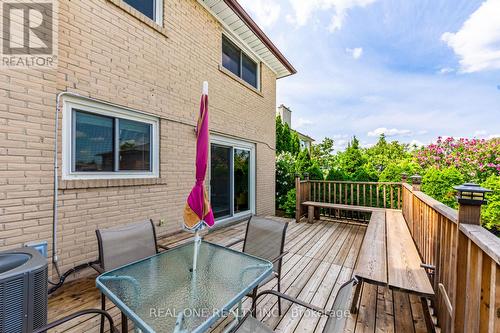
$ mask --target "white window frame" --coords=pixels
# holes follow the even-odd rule
[[[63,102],[62,137],[62,180],[117,179],[146,178],[159,178],[159,118],[147,114],[142,112],[115,105],[84,98],[70,97],[64,97]],[[151,164],[151,171],[119,171],[107,172],[89,171],[81,172],[73,171],[73,110],[78,110],[98,115],[141,122],[146,123],[151,125]]]
[[[164,0],[155,0],[155,22],[159,25],[163,27],[163,10]]]
[[[238,41],[238,39],[231,34],[227,29],[224,29],[221,39],[221,53],[220,66],[229,72],[229,70],[223,66],[223,59],[222,61],[223,54],[222,50],[223,42],[222,38],[226,38],[239,48],[241,53],[243,53],[252,60],[256,63],[257,71],[257,86],[255,87],[251,84],[247,82],[241,77],[243,68],[242,65],[242,57],[240,54],[240,77],[231,72],[234,76],[238,78],[256,90],[260,91],[261,87],[261,60],[251,51],[248,48]]]
[[[210,142],[210,147],[213,144],[232,148],[233,152],[232,154],[233,160],[231,163],[231,170],[230,174],[231,188],[230,211],[232,215],[216,219],[216,224],[222,223],[238,219],[242,217],[256,213],[255,205],[256,199],[256,165],[255,144],[237,139],[215,135],[211,135]],[[233,166],[234,162],[234,150],[236,149],[246,150],[250,152],[249,199],[249,205],[250,209],[244,212],[234,213],[234,170]],[[211,184],[211,152],[209,155],[209,167],[208,174],[209,184]],[[209,197],[211,197],[211,185],[209,185]]]
[[[153,20],[155,23],[163,27],[163,12],[164,0],[154,0],[154,3],[155,17]],[[140,11],[133,6],[128,3],[124,0],[122,0],[123,4],[129,6],[138,12],[142,14],[150,19],[152,18],[150,18]]]

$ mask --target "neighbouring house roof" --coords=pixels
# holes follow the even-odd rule
[[[206,8],[221,22],[224,27],[233,33],[256,55],[270,68],[276,73],[278,79],[287,76],[295,74],[297,71],[248,14],[236,0],[197,0]]]
[[[299,138],[303,140],[303,141],[307,141],[314,142],[315,140],[309,136],[302,133],[299,133],[301,132],[295,130],[296,133],[298,134]]]

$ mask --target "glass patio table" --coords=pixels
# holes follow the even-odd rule
[[[145,332],[176,332],[176,321],[182,321],[182,327],[177,327],[178,332],[204,332],[220,318],[233,308],[252,290],[272,272],[272,264],[268,261],[212,243],[201,241],[196,273],[192,272],[194,242],[182,245],[150,257],[102,274],[96,280],[96,284],[100,291],[120,309],[123,315],[129,318],[135,326]]]

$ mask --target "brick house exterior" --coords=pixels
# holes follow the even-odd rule
[[[145,219],[153,219],[160,237],[180,230],[184,202],[194,181],[195,129],[202,81],[207,80],[210,85],[210,128],[212,136],[246,142],[254,147],[255,165],[254,214],[273,214],[275,203],[274,166],[276,87],[276,79],[295,72],[265,36],[258,36],[260,41],[271,53],[270,61],[260,61],[259,89],[253,88],[221,66],[221,37],[229,28],[217,14],[215,4],[231,11],[255,33],[260,31],[234,1],[163,0],[162,21],[158,25],[122,0],[59,0],[58,69],[0,69],[0,248],[6,249],[20,246],[27,242],[45,239],[49,245],[49,257],[52,253],[54,128],[55,124],[56,94],[66,91],[121,107],[146,113],[158,119],[158,177],[109,179],[69,179],[62,176],[63,168],[59,169],[58,210],[58,254],[60,271],[64,271],[77,264],[97,259],[95,230]],[[63,134],[66,125],[63,111],[59,120],[59,164],[64,165]],[[68,99],[76,97],[62,96],[61,106]]]

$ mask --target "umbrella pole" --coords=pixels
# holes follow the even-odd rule
[[[196,272],[197,268],[197,263],[201,238],[199,234],[201,228],[197,228],[196,231],[194,239],[194,248],[193,267],[193,273]]]

